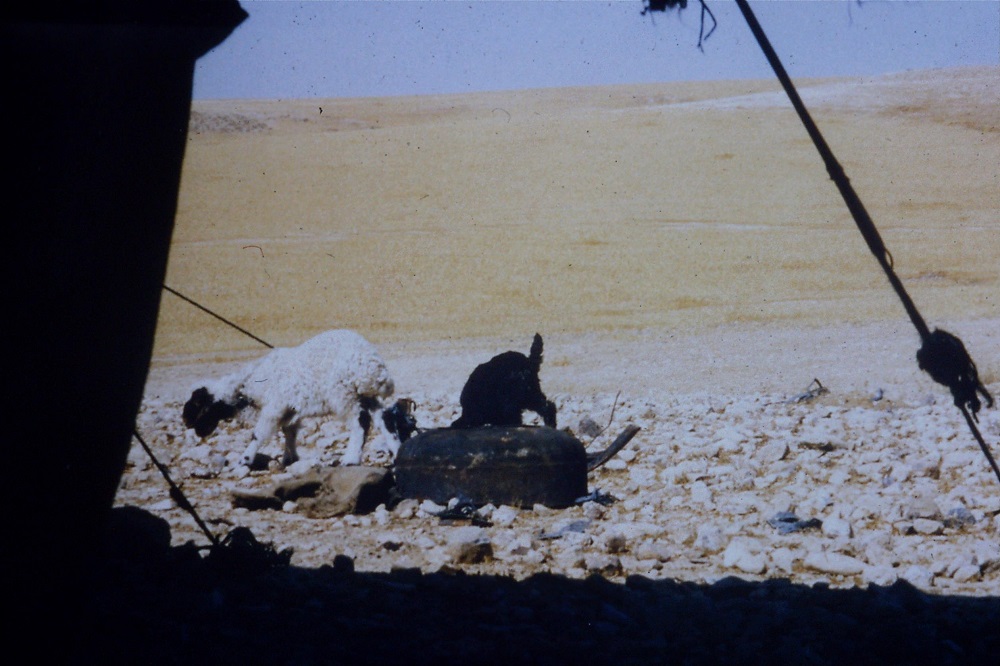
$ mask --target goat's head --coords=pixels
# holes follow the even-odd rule
[[[235,404],[217,399],[203,386],[193,391],[190,399],[185,403],[182,414],[183,422],[187,428],[193,428],[199,437],[205,437],[213,433],[220,421],[232,418],[249,403],[242,399],[237,400]]]
[[[383,411],[382,417],[388,431],[396,435],[401,443],[407,441],[418,428],[416,419],[413,414],[416,404],[412,399],[401,398],[393,405]]]

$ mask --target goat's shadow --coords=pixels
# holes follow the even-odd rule
[[[455,572],[422,573],[418,570],[369,573],[355,572],[346,557],[316,570],[291,566],[237,567],[200,556],[193,548],[156,546],[148,531],[131,533],[112,547],[96,572],[74,653],[92,663],[160,663],[413,664],[417,663],[740,664],[992,664],[1000,650],[1000,598],[928,594],[902,581],[887,587],[841,589],[793,584],[783,578],[752,583],[735,577],[704,584],[631,576],[621,584],[596,575],[583,580],[541,573],[524,580]]]

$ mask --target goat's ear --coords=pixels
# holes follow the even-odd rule
[[[211,395],[205,387],[194,389],[189,399],[183,407],[182,416],[184,422],[187,427],[191,427],[195,422],[199,420],[203,411],[212,404],[213,400]]]

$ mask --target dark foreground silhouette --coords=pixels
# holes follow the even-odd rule
[[[423,574],[416,570],[370,573],[355,572],[346,556],[319,570],[284,566],[280,554],[248,559],[232,552],[203,557],[192,547],[169,547],[170,531],[165,521],[136,508],[116,509],[116,526],[102,565],[94,570],[93,591],[74,653],[86,663],[467,664],[654,664],[993,664],[1000,651],[1000,599],[929,595],[902,581],[891,586],[841,590],[793,584],[782,578],[754,583],[731,577],[709,585],[631,576],[622,584],[596,576],[583,580],[542,573],[520,582],[506,577],[469,575],[458,571]]]
[[[3,403],[4,449],[11,472],[5,487],[9,518],[5,535],[5,599],[10,610],[6,635],[24,644],[32,662],[61,663],[73,631],[80,621],[78,604],[123,471],[149,364],[176,206],[190,110],[195,60],[225,39],[247,15],[235,0],[97,0],[84,3],[15,3],[8,8],[0,25],[0,59],[5,63],[8,184],[5,219],[10,241],[5,259],[4,319],[10,357],[5,363],[5,377],[14,380]]]

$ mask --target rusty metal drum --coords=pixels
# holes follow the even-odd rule
[[[529,508],[538,503],[555,509],[569,506],[588,493],[587,482],[588,458],[583,444],[571,434],[553,428],[537,426],[516,427],[444,428],[424,431],[401,444],[393,469],[398,493],[404,498],[427,499],[443,505],[454,497],[479,505],[492,504]]]

